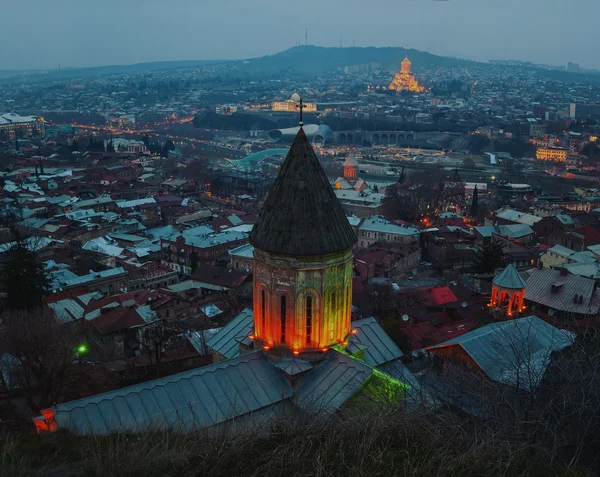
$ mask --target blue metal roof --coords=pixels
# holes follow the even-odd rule
[[[373,369],[360,361],[337,351],[331,350],[325,361],[317,367],[301,382],[296,395],[296,402],[301,408],[310,409],[316,412],[330,413],[334,412],[356,393],[371,376]]]
[[[346,350],[352,354],[364,349],[364,359],[365,363],[371,366],[377,366],[401,357],[403,353],[373,317],[352,322],[351,328],[357,332],[349,338]]]
[[[291,397],[294,391],[280,371],[259,351],[219,363],[83,399],[58,405],[53,408],[58,426],[77,434],[107,434],[111,432],[139,432],[154,428],[166,428],[190,430],[217,424],[273,405]]]
[[[245,309],[228,324],[224,327],[213,337],[208,342],[209,347],[222,356],[229,359],[239,356],[239,343],[248,337],[252,333],[253,327],[253,310]]]
[[[491,379],[502,383],[514,385],[527,390],[534,390],[541,380],[549,363],[552,352],[560,350],[572,344],[575,340],[575,334],[556,328],[535,316],[530,316],[522,318],[490,324],[469,332],[463,335],[427,349],[432,352],[439,348],[451,345],[460,345]]]
[[[493,284],[503,288],[516,290],[525,289],[526,283],[517,270],[512,264],[509,264],[502,272],[493,279]]]
[[[293,357],[284,357],[277,363],[276,367],[282,370],[282,371],[290,376],[294,376],[303,373],[312,369],[313,367],[311,363],[306,360]]]

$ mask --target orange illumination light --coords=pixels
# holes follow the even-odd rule
[[[271,348],[270,347],[266,345],[262,347],[264,348],[263,349],[266,351],[267,351]]]
[[[349,332],[352,334],[356,334],[357,332],[357,330],[355,329],[353,329]]]
[[[255,336],[253,335],[249,335],[249,339],[252,340],[256,339],[255,338]]]
[[[299,354],[299,351],[295,350],[294,352],[293,350],[293,354],[296,356],[300,355]]]
[[[325,352],[329,351],[328,350],[328,348],[324,348],[320,351]]]

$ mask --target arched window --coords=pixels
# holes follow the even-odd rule
[[[261,292],[261,301],[260,305],[261,315],[261,332],[263,336],[266,336],[266,330],[265,332],[266,322],[266,293],[264,289],[262,289]]]
[[[333,341],[334,337],[334,331],[336,318],[337,308],[336,294],[335,292],[331,294],[331,308],[330,329],[330,340]]]
[[[313,300],[311,296],[307,296],[306,299],[306,308],[305,312],[306,318],[306,344],[310,344],[312,337],[312,329],[313,307]]]
[[[281,332],[281,343],[285,343],[286,331],[286,296],[282,295],[280,299],[280,310]]]

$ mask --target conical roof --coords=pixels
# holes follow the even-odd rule
[[[291,255],[322,255],[345,250],[352,247],[356,241],[356,237],[336,196],[303,129],[300,128],[269,194],[263,206],[258,219],[250,235],[250,243],[256,248],[267,252]]]
[[[345,168],[346,166],[353,167],[358,167],[359,165],[355,153],[350,153],[347,157],[344,164]]]
[[[521,276],[518,272],[514,265],[509,264],[502,272],[493,279],[493,284],[500,287],[507,289],[521,289],[525,288],[526,284],[525,280]]]

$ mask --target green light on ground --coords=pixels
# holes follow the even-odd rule
[[[77,348],[77,349],[80,354],[87,352],[87,345],[83,344]]]

